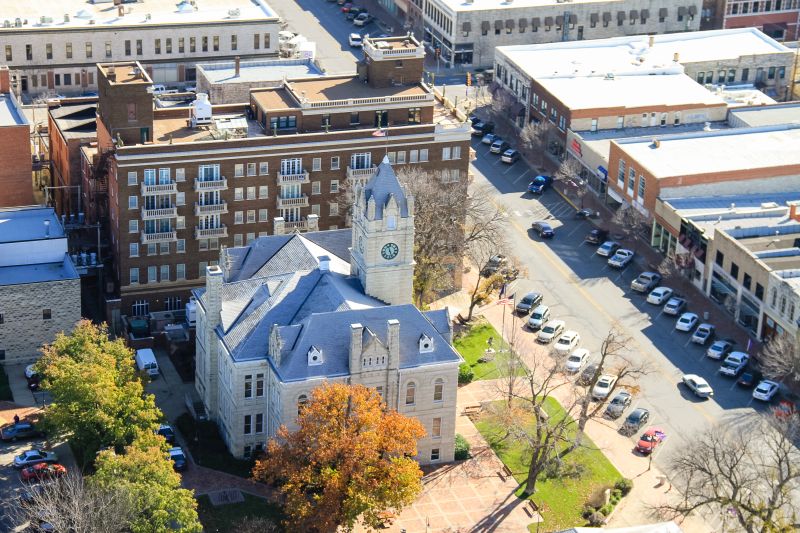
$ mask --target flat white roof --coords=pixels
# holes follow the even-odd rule
[[[239,75],[237,76],[234,62],[225,62],[197,65],[198,70],[202,71],[208,81],[215,84],[222,83],[248,83],[274,81],[280,81],[284,79],[292,79],[324,76],[323,72],[318,69],[310,59],[276,59],[274,60],[250,61],[241,61]]]
[[[659,106],[676,106],[692,104],[700,104],[710,106],[725,106],[725,100],[720,96],[708,90],[684,74],[670,74],[666,75],[649,75],[602,77],[577,77],[547,78],[536,81],[571,110],[609,108],[633,108]]]
[[[27,124],[27,120],[15,101],[9,94],[4,94],[0,93],[0,127],[5,126],[14,126]]]
[[[658,138],[658,148],[650,138],[627,139],[615,141],[621,149],[657,178],[724,172],[748,169],[762,169],[796,165],[800,165],[800,126],[794,125],[769,127],[733,129],[662,136]]]
[[[789,103],[764,106],[742,108],[729,111],[730,116],[740,120],[748,126],[763,126],[777,124],[800,123],[800,102]]]
[[[139,0],[134,3],[121,4],[126,12],[121,18],[118,14],[118,6],[114,5],[113,0],[98,1],[90,3],[86,0],[61,0],[57,2],[50,0],[0,0],[0,22],[8,20],[11,28],[0,27],[0,32],[9,31],[68,28],[102,29],[107,27],[139,25],[146,26],[166,24],[194,24],[206,22],[221,22],[243,20],[264,20],[276,17],[275,13],[264,0],[198,0],[195,7],[186,0]],[[22,27],[15,27],[15,21],[18,17],[23,22]],[[53,20],[42,21],[42,17]]]
[[[590,75],[601,76],[607,73],[621,74],[664,71],[679,72],[684,64],[691,63],[733,59],[745,56],[780,53],[792,54],[791,50],[754,28],[730,29],[655,35],[653,47],[649,46],[649,36],[632,36],[595,40],[573,41],[531,45],[506,46],[496,47],[497,56],[506,57],[532,78],[557,77],[572,75]],[[677,52],[678,64],[673,60]]]

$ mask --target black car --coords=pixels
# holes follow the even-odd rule
[[[479,121],[473,124],[472,135],[480,136],[482,137],[487,134],[493,132],[495,127],[494,123],[490,122]]]
[[[596,212],[592,210],[587,208],[584,208],[576,212],[575,217],[579,219],[586,219],[591,218],[597,216]]]
[[[523,315],[527,315],[531,310],[540,305],[543,300],[543,294],[536,292],[530,292],[523,296],[517,303],[515,309],[516,313]]]
[[[632,395],[626,391],[620,391],[615,395],[606,408],[605,415],[610,418],[618,418],[630,405],[632,401]]]
[[[27,422],[20,422],[3,427],[0,431],[0,437],[4,442],[15,441],[22,439],[38,438],[44,436],[44,433],[37,428],[34,424]]]
[[[763,376],[760,371],[753,370],[749,370],[741,375],[737,381],[737,385],[746,388],[753,388],[762,380]]]
[[[532,223],[532,229],[538,234],[540,238],[553,238],[555,234],[554,230],[550,224],[541,220],[536,222]]]
[[[594,244],[598,245],[606,241],[609,234],[608,230],[602,229],[597,228],[590,231],[585,238],[585,241]]]
[[[581,385],[589,385],[592,381],[597,373],[599,369],[599,365],[594,363],[587,366],[580,375],[577,382]]]
[[[167,424],[161,424],[159,428],[156,433],[159,435],[163,436],[168,444],[175,444],[175,436],[173,428]]]
[[[649,410],[642,408],[638,408],[631,412],[628,416],[620,429],[624,433],[630,435],[637,431],[649,421]]]
[[[182,471],[186,470],[188,466],[188,462],[186,457],[183,451],[180,447],[176,447],[169,450],[169,457],[173,462],[173,469],[176,471]]]

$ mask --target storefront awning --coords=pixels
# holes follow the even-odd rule
[[[624,204],[625,202],[624,198],[615,191],[610,186],[607,190],[609,196],[618,202]]]

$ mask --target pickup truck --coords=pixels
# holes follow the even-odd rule
[[[543,194],[546,189],[552,185],[553,179],[551,176],[538,175],[534,180],[529,183],[528,188],[528,192],[535,194]]]
[[[643,293],[649,292],[658,286],[662,278],[658,273],[650,272],[644,272],[631,282],[631,289],[638,292]]]

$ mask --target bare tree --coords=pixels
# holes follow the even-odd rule
[[[474,308],[488,301],[492,293],[501,287],[506,280],[503,274],[498,267],[496,259],[503,243],[497,243],[481,239],[470,242],[466,247],[466,257],[473,266],[477,268],[476,279],[469,293],[470,302],[466,319],[468,321],[472,319]]]
[[[491,103],[489,109],[489,113],[491,117],[496,123],[503,122],[509,122],[513,119],[511,109],[515,106],[516,100],[512,93],[501,86],[496,85],[492,95]]]
[[[554,180],[563,182],[567,187],[564,189],[569,193],[573,194],[580,202],[580,207],[583,208],[583,199],[587,191],[587,182],[580,176],[583,170],[583,166],[577,159],[568,156],[561,163],[557,169],[554,176]]]
[[[543,120],[538,123],[534,122],[530,122],[521,129],[519,135],[519,149],[525,158],[536,163],[541,169],[546,161],[546,153],[550,139],[555,131],[555,126],[547,120]]]
[[[673,516],[685,515],[697,510],[706,509],[731,515],[743,532],[758,533],[798,531],[800,525],[797,493],[800,480],[800,452],[793,444],[800,435],[797,415],[784,419],[768,415],[753,415],[746,420],[739,420],[711,428],[702,435],[692,437],[692,444],[673,456],[669,470],[673,475],[673,484],[682,489],[684,500],[674,504],[666,504],[658,508],[662,513]]]
[[[31,486],[18,504],[9,506],[8,511],[13,521],[18,524],[30,523],[33,529],[38,528],[43,522],[52,525],[52,531],[82,533],[120,533],[129,531],[129,526],[133,519],[135,506],[129,494],[122,489],[110,490],[90,484],[79,474],[70,473],[49,483]]]
[[[644,229],[647,219],[637,208],[632,205],[623,207],[619,208],[614,215],[612,222],[618,226],[628,240],[632,240],[634,249],[638,248],[636,236]]]
[[[786,334],[774,336],[767,341],[760,350],[759,355],[759,364],[764,374],[770,378],[782,380],[787,379],[791,380],[795,382],[800,381],[800,346],[795,342]]]

